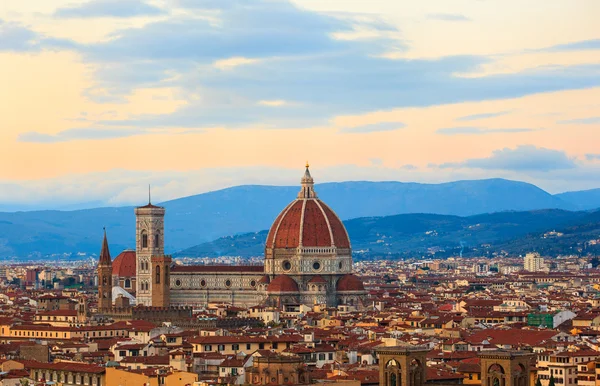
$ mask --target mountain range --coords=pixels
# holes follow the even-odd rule
[[[574,253],[576,248],[585,247],[586,241],[600,239],[600,211],[591,212],[583,211],[568,211],[556,209],[518,212],[501,212],[462,217],[458,216],[430,214],[407,214],[379,217],[371,217],[352,219],[344,222],[352,243],[353,250],[358,257],[440,255],[444,256],[465,255],[478,255],[502,252],[521,254],[533,251],[556,254]],[[263,254],[265,242],[268,230],[225,237],[184,250],[175,255],[180,257],[259,256]]]
[[[461,181],[438,184],[428,184],[393,182],[347,182],[318,184],[316,188],[318,195],[333,208],[343,220],[366,217],[376,217],[412,213],[426,213],[443,215],[464,216],[507,211],[526,211],[544,209],[579,210],[591,209],[600,206],[600,189],[553,195],[531,184],[501,179]],[[299,188],[295,186],[264,186],[248,185],[234,187],[169,201],[160,204],[167,209],[165,234],[168,252],[172,253],[225,236],[231,236],[268,228],[277,215],[296,195]],[[113,252],[135,247],[135,220],[133,207],[120,207],[64,211],[0,212],[0,257],[20,256],[24,257],[77,252],[98,253],[102,235],[102,228],[106,227]]]

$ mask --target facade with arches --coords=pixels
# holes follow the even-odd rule
[[[483,352],[479,355],[481,368],[481,378],[482,386],[528,386],[533,385],[533,381],[530,370],[532,364],[535,364],[535,357],[533,353],[518,351],[510,351],[499,350],[495,351]]]
[[[430,351],[428,346],[409,346],[385,347],[377,350],[379,366],[379,386],[422,386],[427,384],[427,370],[426,355]],[[481,386],[532,386],[534,382],[533,373],[530,369],[535,363],[535,355],[529,352],[510,350],[492,350],[479,353],[481,372]],[[439,385],[439,382],[432,382],[431,385]]]
[[[423,386],[426,381],[426,356],[430,349],[425,346],[398,346],[396,347],[390,347],[382,348],[377,350],[379,361],[379,372],[380,386]]]

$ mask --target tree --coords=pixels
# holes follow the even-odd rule
[[[555,377],[554,379],[553,375],[551,375],[548,386],[555,386]]]
[[[540,381],[539,376],[536,381],[536,382],[535,386],[542,386],[541,379]]]

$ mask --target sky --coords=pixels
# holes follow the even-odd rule
[[[498,177],[530,182],[552,193],[600,187],[600,29],[597,24],[599,0],[291,0],[2,0],[0,7],[0,164],[0,210],[16,210],[138,204],[144,202],[150,183],[156,202],[241,184],[298,184],[307,160],[316,181],[389,180],[431,183]]]

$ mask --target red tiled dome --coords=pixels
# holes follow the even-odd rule
[[[300,292],[297,283],[290,277],[286,275],[280,275],[275,277],[267,287],[267,292]]]
[[[356,276],[352,274],[348,274],[341,277],[337,283],[336,288],[338,292],[351,291],[364,291],[364,286],[361,280]]]
[[[314,284],[325,284],[327,283],[325,279],[319,275],[315,275],[309,282],[309,283]]]
[[[119,254],[112,263],[112,274],[121,277],[136,277],[136,251],[127,250]]]
[[[258,283],[261,284],[269,284],[270,282],[270,277],[266,275],[264,276],[260,279]]]
[[[292,202],[280,213],[271,227],[267,239],[266,248],[324,247],[351,248],[348,235],[342,222],[334,212],[324,203],[318,199],[314,191],[312,179],[307,169],[302,182],[302,188],[297,199]]]

